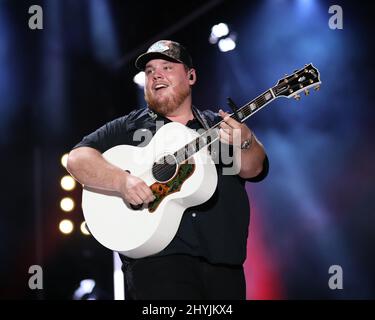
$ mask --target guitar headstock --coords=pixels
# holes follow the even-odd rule
[[[314,87],[315,90],[319,90],[321,84],[319,71],[311,63],[302,68],[295,71],[291,75],[287,75],[283,78],[279,80],[276,86],[272,88],[273,91],[276,97],[280,96],[284,96],[288,98],[294,97],[297,100],[301,99],[299,93],[303,91],[305,92],[305,96],[309,94],[309,88]]]

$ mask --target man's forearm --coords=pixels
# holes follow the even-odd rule
[[[239,151],[241,158],[241,162],[239,176],[243,178],[250,178],[255,177],[262,172],[263,168],[263,164],[265,156],[265,152],[263,146],[256,138],[254,134],[252,138],[252,143],[250,148]]]
[[[127,173],[121,169],[111,164],[106,160],[104,158],[100,152],[92,148],[86,147],[82,147],[72,150],[69,154],[67,166],[67,169],[74,178],[82,184],[94,188],[111,191],[118,191],[120,187],[121,181]]]

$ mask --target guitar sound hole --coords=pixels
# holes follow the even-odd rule
[[[178,166],[176,159],[173,155],[168,155],[161,157],[158,161],[154,162],[154,163],[152,167],[152,173],[154,177],[158,182],[162,182],[163,183],[168,181],[173,178],[176,173]]]
[[[142,209],[143,204],[140,204],[136,205],[130,204],[131,208],[134,210],[138,210]]]

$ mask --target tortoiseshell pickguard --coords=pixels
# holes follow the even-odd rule
[[[156,199],[153,202],[149,203],[148,209],[150,213],[153,213],[157,208],[164,198],[171,194],[180,190],[183,184],[193,173],[195,169],[195,165],[187,163],[185,164],[181,164],[175,177],[169,181],[165,183],[161,183],[157,182],[151,185],[150,187]]]

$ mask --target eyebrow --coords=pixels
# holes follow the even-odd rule
[[[145,67],[145,69],[155,67],[151,64],[153,63],[149,64],[151,62],[148,62]],[[172,62],[170,61],[168,61],[166,60],[161,63],[164,65]]]

